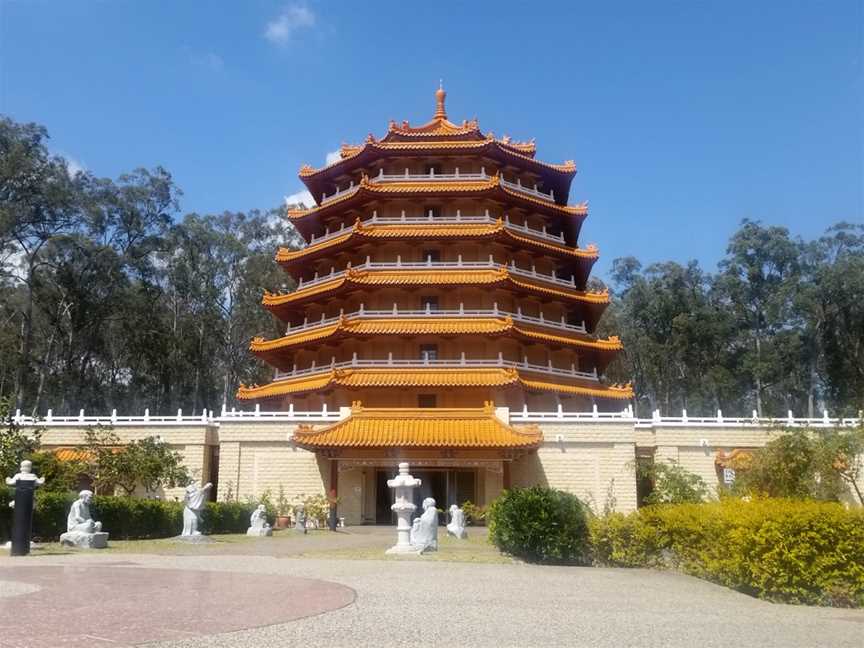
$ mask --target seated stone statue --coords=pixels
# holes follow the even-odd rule
[[[94,521],[91,516],[89,506],[93,493],[88,490],[82,490],[79,494],[79,498],[72,504],[67,519],[67,532],[61,535],[60,540],[61,544],[83,548],[103,548],[107,546],[108,533],[101,530],[102,526],[101,522]]]
[[[267,522],[266,511],[265,505],[261,504],[253,512],[250,518],[250,526],[247,530],[247,536],[272,536],[272,530],[270,526]]]
[[[454,504],[449,508],[451,521],[446,528],[448,534],[460,539],[464,539],[467,538],[467,533],[465,527],[465,516],[464,511]]]
[[[437,551],[438,545],[437,537],[438,527],[438,512],[436,506],[436,502],[434,498],[425,498],[422,503],[423,513],[420,517],[420,524],[416,531],[414,531],[412,545],[421,553],[431,551]]]

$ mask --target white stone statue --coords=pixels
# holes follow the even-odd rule
[[[397,544],[387,550],[387,554],[398,553],[416,553],[417,549],[411,542],[411,515],[417,507],[413,502],[413,489],[421,485],[421,480],[409,475],[409,463],[403,462],[399,464],[399,474],[393,479],[387,481],[388,487],[394,490],[394,502],[390,508],[397,514]]]
[[[14,500],[9,503],[9,507],[13,509],[12,538],[9,544],[11,556],[23,556],[28,554],[33,543],[31,541],[31,534],[35,489],[45,483],[45,479],[37,477],[32,471],[32,461],[25,460],[20,463],[19,472],[12,477],[4,479],[6,484],[15,488]]]
[[[45,477],[39,478],[32,472],[32,462],[29,460],[24,460],[20,463],[19,472],[12,477],[5,479],[6,484],[10,486],[15,486],[17,481],[35,481],[36,485],[43,485],[45,482]]]
[[[464,511],[455,504],[452,504],[449,509],[450,515],[450,522],[446,527],[448,535],[451,535],[459,539],[467,539],[467,533],[465,527],[465,516]]]
[[[266,509],[265,505],[261,504],[253,512],[250,518],[250,526],[247,530],[247,536],[272,536],[272,530],[266,519]]]
[[[107,548],[108,532],[101,532],[102,524],[93,520],[90,513],[89,506],[93,493],[87,489],[79,492],[79,498],[72,504],[67,519],[67,532],[60,536],[60,543],[69,546],[76,546],[82,548]]]
[[[206,505],[206,499],[209,492],[213,485],[209,482],[200,488],[193,484],[187,485],[184,496],[183,527],[181,537],[185,537],[200,536],[199,526],[201,523],[201,514]]]
[[[409,540],[412,546],[414,545],[415,541],[415,537],[418,532],[420,528],[421,520],[420,516],[419,516],[413,520],[412,527],[410,533]]]
[[[425,498],[422,503],[423,509],[423,513],[420,517],[420,523],[419,527],[413,534],[413,546],[415,550],[421,553],[432,551],[437,551],[438,547],[437,535],[438,529],[438,512],[436,506],[436,502],[434,498]]]

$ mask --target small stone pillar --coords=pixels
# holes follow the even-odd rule
[[[406,461],[399,464],[399,465],[399,474],[393,479],[387,481],[388,487],[394,489],[395,501],[391,508],[397,515],[397,543],[385,552],[389,554],[396,553],[417,553],[417,549],[410,542],[411,522],[411,516],[417,507],[413,502],[413,489],[421,485],[421,480],[411,476],[409,472],[409,465]]]

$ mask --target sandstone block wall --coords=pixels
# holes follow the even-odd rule
[[[574,423],[545,423],[541,426],[544,434],[544,444],[535,452],[513,462],[511,469],[511,485],[525,487],[538,484],[572,492],[599,513],[607,506],[619,511],[626,512],[636,509],[635,450],[635,436],[632,422],[591,422]]]

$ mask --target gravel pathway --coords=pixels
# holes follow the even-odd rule
[[[334,560],[268,556],[182,556],[124,555],[124,565],[166,569],[224,571],[326,579],[355,589],[358,598],[346,608],[287,623],[177,641],[146,644],[150,648],[268,647],[301,645],[328,646],[514,646],[567,646],[760,647],[863,646],[864,611],[770,604],[691,577],[654,571],[412,561]],[[98,578],[98,564],[109,570],[117,555],[81,554],[22,559],[19,564],[91,564],[93,578]]]

